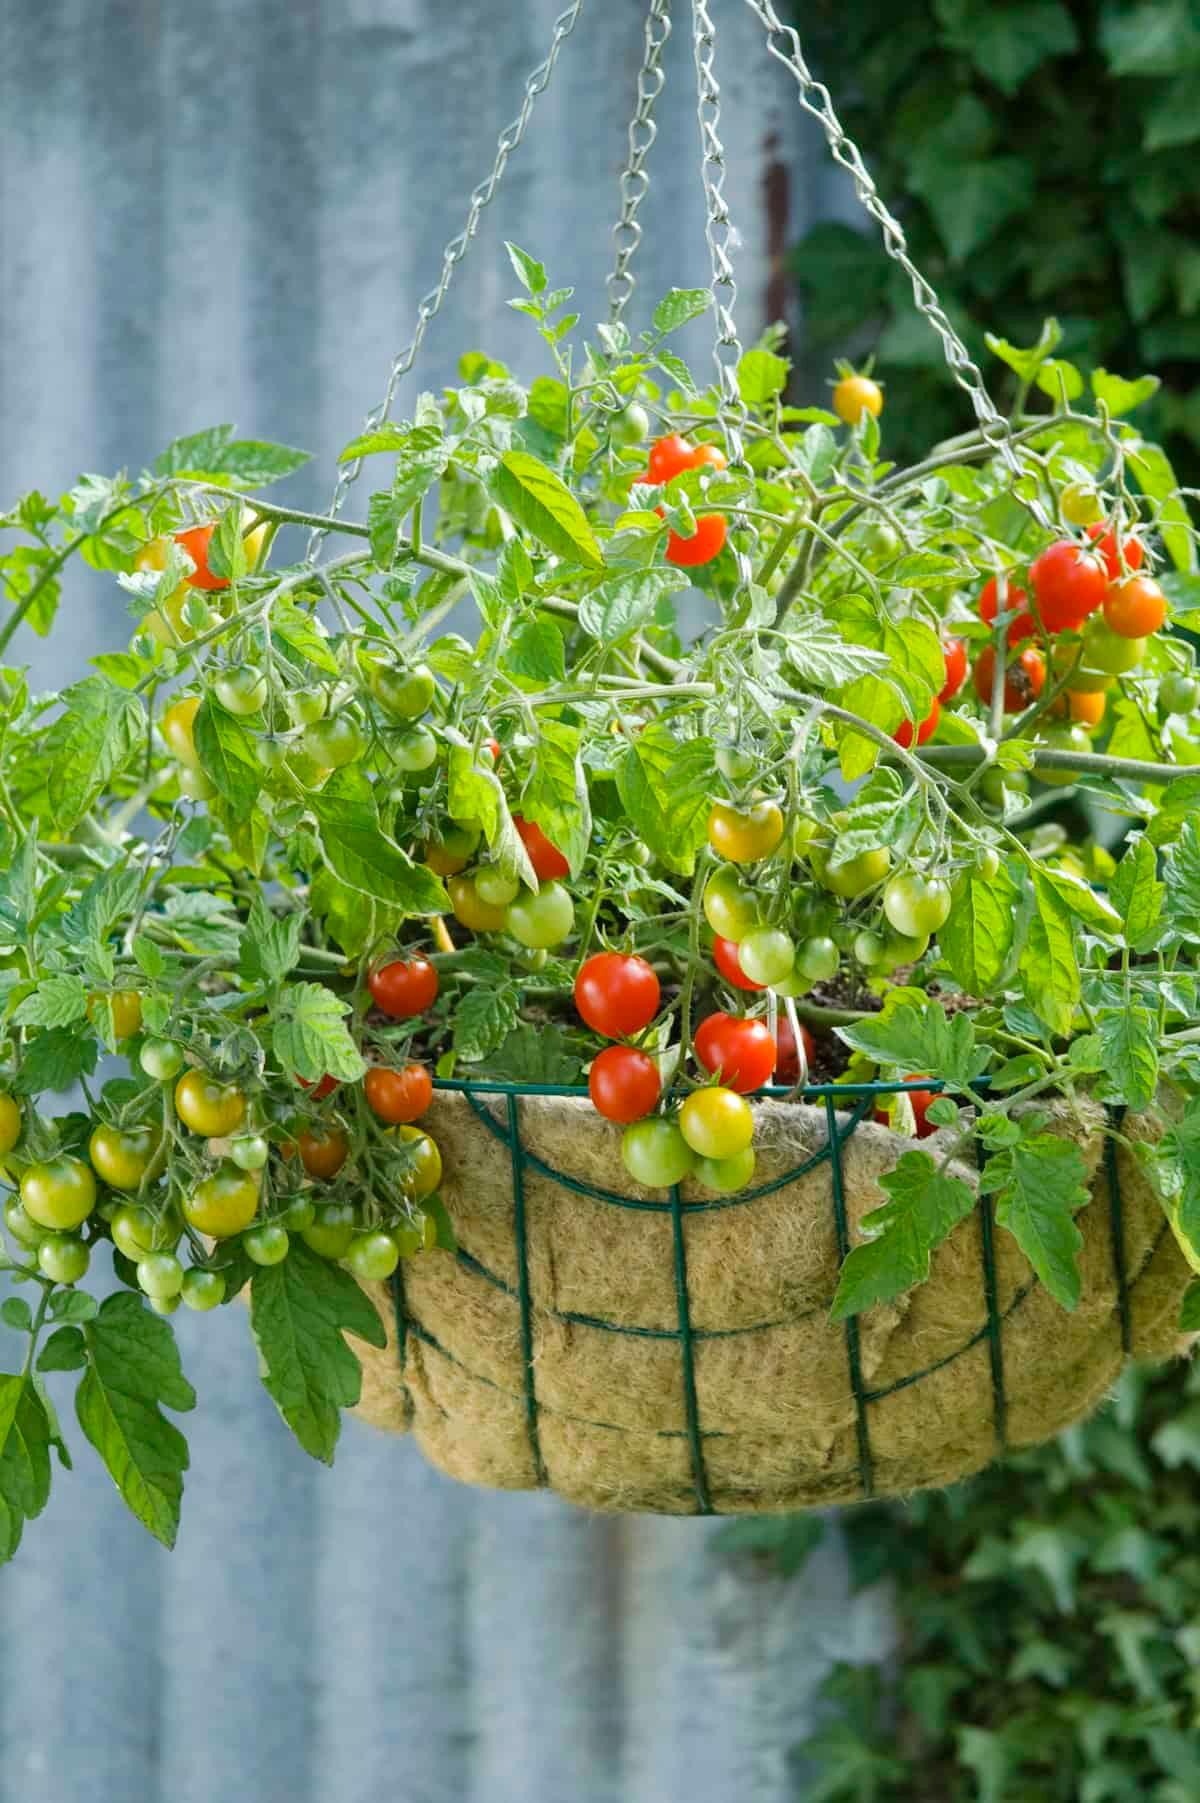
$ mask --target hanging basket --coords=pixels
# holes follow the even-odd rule
[[[1098,1107],[1083,1122],[1059,1107],[1053,1129],[1081,1146],[1092,1199],[1080,1213],[1082,1296],[1071,1314],[1049,1296],[1008,1233],[995,1229],[987,1196],[933,1256],[930,1280],[894,1303],[835,1324],[829,1311],[844,1253],[861,1239],[860,1221],[886,1199],[877,1184],[907,1143],[867,1118],[879,1098],[873,1088],[812,1089],[802,1104],[763,1101],[756,1109],[757,1182],[751,1190],[720,1199],[685,1182],[678,1191],[652,1192],[632,1184],[621,1163],[619,1134],[577,1095],[478,1083],[442,1086],[425,1121],[445,1153],[445,1197],[460,1246],[403,1263],[394,1288],[369,1286],[389,1329],[386,1351],[357,1347],[365,1362],[361,1416],[393,1432],[412,1431],[426,1457],[453,1478],[493,1488],[548,1488],[588,1508],[685,1514],[781,1511],[904,1493],[966,1477],[1009,1449],[1042,1443],[1098,1405],[1127,1357],[1164,1358],[1178,1347],[1179,1302],[1192,1276],[1134,1157],[1106,1136]],[[1131,1117],[1123,1131],[1135,1139],[1147,1126]]]

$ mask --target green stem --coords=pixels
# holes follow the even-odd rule
[[[1141,760],[1112,757],[1104,754],[1038,748],[1037,762],[1048,768],[1076,771],[1079,775],[1096,775],[1139,782],[1165,783],[1188,777],[1200,777],[1200,764],[1171,765]],[[917,754],[921,762],[936,770],[975,766],[988,760],[988,755],[982,746],[928,746]],[[862,723],[855,721],[857,729],[879,738]],[[839,712],[821,704],[830,714]]]

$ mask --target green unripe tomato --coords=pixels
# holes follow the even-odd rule
[[[393,736],[389,741],[390,754],[397,767],[407,773],[419,773],[430,769],[437,761],[439,748],[437,739],[429,727],[415,726]]]
[[[64,1234],[51,1234],[42,1240],[37,1253],[39,1265],[44,1275],[54,1282],[69,1285],[79,1282],[87,1273],[90,1262],[89,1248],[80,1237]]]
[[[386,1233],[377,1231],[354,1238],[345,1256],[345,1262],[356,1277],[366,1280],[383,1281],[392,1275],[399,1263],[400,1253],[396,1241]]]
[[[298,726],[308,726],[320,720],[325,716],[329,701],[328,691],[322,687],[308,687],[293,690],[288,697],[288,709],[294,723]]]
[[[1001,860],[996,849],[991,846],[983,846],[977,852],[975,862],[976,873],[985,880],[991,880],[998,874]]]
[[[837,974],[840,961],[839,948],[831,936],[817,935],[804,940],[797,951],[797,965],[799,974],[810,983],[827,981]]]
[[[138,1285],[150,1297],[167,1298],[179,1295],[183,1287],[184,1271],[179,1259],[171,1252],[150,1253],[138,1263],[137,1270]]]
[[[731,864],[723,864],[713,871],[705,885],[702,904],[706,920],[716,934],[739,944],[747,933],[757,926],[759,919],[759,900],[756,888]]]
[[[475,872],[474,880],[476,892],[480,900],[490,907],[507,907],[518,895],[520,888],[519,880],[496,865],[484,865]]]
[[[882,964],[885,956],[885,943],[881,934],[869,929],[862,929],[856,935],[853,942],[853,954],[857,962],[865,969],[873,969]]]
[[[746,782],[754,775],[756,768],[756,760],[752,754],[733,745],[721,745],[716,749],[715,760],[717,768],[728,781],[734,784]]]
[[[286,1258],[290,1249],[289,1235],[283,1226],[273,1223],[268,1223],[250,1229],[243,1234],[242,1244],[247,1255],[254,1263],[266,1267],[277,1265]]]
[[[891,862],[889,850],[885,847],[876,848],[862,853],[837,867],[830,868],[831,850],[814,847],[811,854],[811,865],[818,882],[832,893],[844,899],[854,899],[876,885],[886,876]]]
[[[179,788],[182,795],[189,799],[200,801],[213,799],[217,792],[215,786],[201,769],[181,764],[176,773]]]
[[[170,1082],[176,1078],[183,1067],[183,1055],[181,1049],[174,1042],[158,1039],[149,1039],[144,1044],[139,1055],[139,1062],[144,1073],[159,1082]]]
[[[1016,770],[1004,771],[996,767],[990,767],[981,778],[978,786],[981,798],[996,807],[1003,807],[1005,791],[1020,796],[1028,793],[1029,785],[1025,772]]]
[[[572,932],[574,925],[574,906],[569,892],[557,881],[542,884],[539,892],[524,891],[508,906],[505,929],[520,943],[532,949],[550,949],[564,942]]]
[[[631,401],[621,411],[609,416],[609,433],[613,443],[622,446],[630,446],[643,442],[650,433],[650,420],[645,408],[635,401]]]
[[[5,1225],[9,1233],[19,1245],[28,1250],[36,1251],[50,1230],[43,1227],[31,1218],[14,1196],[5,1201],[3,1213]]]
[[[421,1213],[414,1222],[406,1221],[394,1226],[390,1231],[390,1236],[395,1244],[401,1258],[412,1257],[424,1248],[424,1224],[426,1217]]]
[[[345,766],[361,756],[365,743],[363,731],[357,719],[352,713],[344,712],[332,717],[316,721],[305,729],[301,742],[303,751],[319,768],[337,768]]]
[[[1082,632],[1085,665],[1099,672],[1116,676],[1129,672],[1141,663],[1145,655],[1147,643],[1146,638],[1129,638],[1113,632],[1102,614],[1095,614],[1086,623]],[[1070,686],[1081,689],[1086,686],[1072,678]]]
[[[239,716],[248,716],[260,712],[267,700],[269,690],[266,675],[247,663],[233,666],[219,674],[214,685],[217,700],[229,713]]]
[[[177,1217],[172,1211],[159,1220],[144,1206],[124,1203],[113,1216],[110,1224],[113,1241],[121,1252],[134,1263],[139,1263],[153,1252],[170,1250],[178,1241],[182,1229]]]
[[[1188,714],[1195,709],[1200,698],[1200,683],[1194,677],[1175,671],[1170,671],[1162,679],[1159,690],[1159,705],[1165,714]]]
[[[718,1193],[734,1193],[747,1187],[754,1175],[756,1160],[752,1145],[747,1147],[727,1158],[717,1159],[702,1157],[697,1158],[693,1174],[696,1181],[704,1187]]]
[[[633,1180],[649,1188],[666,1188],[678,1183],[693,1170],[694,1154],[676,1123],[659,1116],[652,1116],[627,1126],[622,1139],[622,1155],[626,1170]]]
[[[878,968],[882,974],[888,975],[901,966],[914,964],[925,954],[929,944],[929,936],[925,934],[917,935],[904,935],[890,928],[884,938],[884,953],[882,961]]]
[[[820,832],[820,823],[810,816],[797,815],[793,821],[791,831],[791,841],[793,852],[798,856],[808,856]]]
[[[433,672],[423,663],[409,667],[392,665],[373,659],[367,664],[367,686],[380,708],[393,717],[403,719],[417,719],[427,711],[434,696],[436,684]]]
[[[883,894],[884,913],[895,931],[908,937],[927,936],[938,930],[945,922],[950,912],[951,896],[949,885],[939,877],[928,877],[919,872],[909,871],[892,877],[885,887]]]
[[[1105,510],[1103,498],[1092,484],[1082,482],[1073,482],[1066,485],[1060,495],[1060,515],[1066,523],[1079,526],[1097,523],[1103,519]]]
[[[97,1193],[94,1174],[90,1166],[79,1159],[68,1155],[59,1155],[49,1160],[29,1167],[20,1179],[20,1199],[27,1215],[40,1226],[57,1231],[69,1231],[82,1224],[94,1207]]]
[[[770,986],[777,985],[790,975],[795,961],[796,951],[792,939],[779,929],[770,927],[755,927],[740,941],[738,948],[738,960],[744,975],[754,982]]]
[[[280,1219],[281,1223],[290,1234],[302,1233],[314,1224],[316,1217],[316,1205],[310,1198],[302,1196],[294,1199],[283,1209]]]
[[[256,756],[261,767],[269,773],[281,768],[287,760],[292,749],[291,745],[285,740],[274,736],[267,736],[255,740]]]
[[[179,1309],[181,1302],[181,1294],[176,1294],[171,1296],[150,1296],[146,1299],[152,1311],[161,1316],[171,1316]]]
[[[226,1288],[226,1279],[221,1272],[192,1268],[184,1274],[180,1295],[182,1302],[195,1312],[208,1312],[219,1306],[224,1299]]]
[[[1038,746],[1061,751],[1090,752],[1091,742],[1088,734],[1083,726],[1076,724],[1042,726],[1038,732],[1036,742]],[[1080,773],[1069,768],[1050,768],[1035,756],[1033,771],[1038,780],[1047,785],[1067,786],[1077,781]]]
[[[326,1259],[338,1261],[344,1258],[357,1232],[354,1209],[350,1203],[332,1202],[317,1205],[315,1219],[310,1226],[301,1230],[301,1237],[310,1248]]]
[[[268,1161],[270,1148],[266,1138],[258,1133],[234,1139],[229,1149],[229,1155],[233,1163],[241,1170],[248,1172],[262,1169]]]

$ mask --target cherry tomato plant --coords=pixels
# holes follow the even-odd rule
[[[150,1531],[174,1538],[187,1450],[167,1411],[192,1406],[168,1316],[217,1310],[245,1291],[265,1384],[306,1451],[329,1460],[359,1372],[345,1334],[382,1345],[383,1326],[359,1281],[403,1281],[404,1260],[455,1251],[436,1136],[423,1125],[438,1083],[475,1079],[588,1094],[634,1185],[736,1195],[755,1184],[755,1095],[882,1083],[880,1114],[902,1138],[880,1208],[847,1258],[834,1308],[847,1315],[909,1289],[975,1194],[949,1167],[979,1136],[997,1217],[1065,1308],[1078,1297],[1074,1213],[1088,1198],[1081,1153],[1049,1130],[1045,1102],[1101,1101],[1118,1136],[1124,1111],[1160,1111],[1162,1132],[1143,1150],[1171,1226],[1200,1268],[1200,739],[1190,618],[1200,607],[1191,498],[1127,417],[1141,390],[1101,372],[1091,393],[1044,349],[997,345],[1022,378],[1007,444],[971,428],[902,469],[886,456],[887,384],[841,367],[830,410],[785,399],[789,369],[770,335],[740,360],[738,415],[684,366],[668,340],[710,303],[706,291],[673,290],[641,334],[605,327],[589,345],[533,258],[511,254],[547,362],[531,385],[479,352],[461,358],[458,383],[352,440],[342,457],[372,477],[366,508],[315,516],[263,496],[303,455],[217,429],[175,442],[143,476],[87,477],[57,502],[31,490],[4,517],[2,652],[24,623],[47,632],[76,558],[105,573],[130,616],[130,639],[57,696],[33,695],[15,663],[0,670],[0,1170],[7,1184],[4,1322],[28,1338],[23,1369],[0,1379],[0,1559],[43,1504],[57,1426],[43,1377],[75,1373],[79,1422]],[[120,1283],[102,1303],[85,1286],[103,1251]],[[470,639],[445,628],[460,601],[478,616]]]

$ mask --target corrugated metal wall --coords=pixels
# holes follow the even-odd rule
[[[180,1548],[169,1557],[130,1521],[86,1450],[0,1584],[0,1803],[214,1803],[214,1799],[422,1803],[724,1803],[793,1797],[785,1751],[809,1726],[814,1685],[834,1657],[876,1655],[888,1638],[886,1607],[877,1595],[850,1604],[837,1538],[794,1582],[733,1568],[715,1553],[708,1523],[594,1520],[545,1498],[476,1496],[426,1470],[413,1448],[350,1425],[335,1472],[318,1471],[296,1450],[259,1389],[243,1321],[178,1321],[200,1400]],[[302,505],[327,500],[333,456],[376,396],[440,256],[551,33],[553,0],[6,0],[0,7],[0,499],[34,485],[55,491],[81,470],[142,465],[169,436],[228,418],[250,433],[313,447],[321,461],[289,490]],[[501,240],[514,237],[578,287],[585,318],[599,312],[627,114],[641,50],[640,0],[592,0],[431,338],[422,381],[446,380],[467,344],[532,367],[532,337],[503,304],[512,287]],[[845,200],[739,0],[711,0],[720,31],[728,196],[741,237],[741,326],[747,337],[763,323],[774,248]],[[643,296],[706,280],[687,8],[678,5],[638,270]],[[40,681],[60,684],[95,650],[122,642],[126,616],[115,586],[87,577],[68,592],[69,629],[31,650]]]

